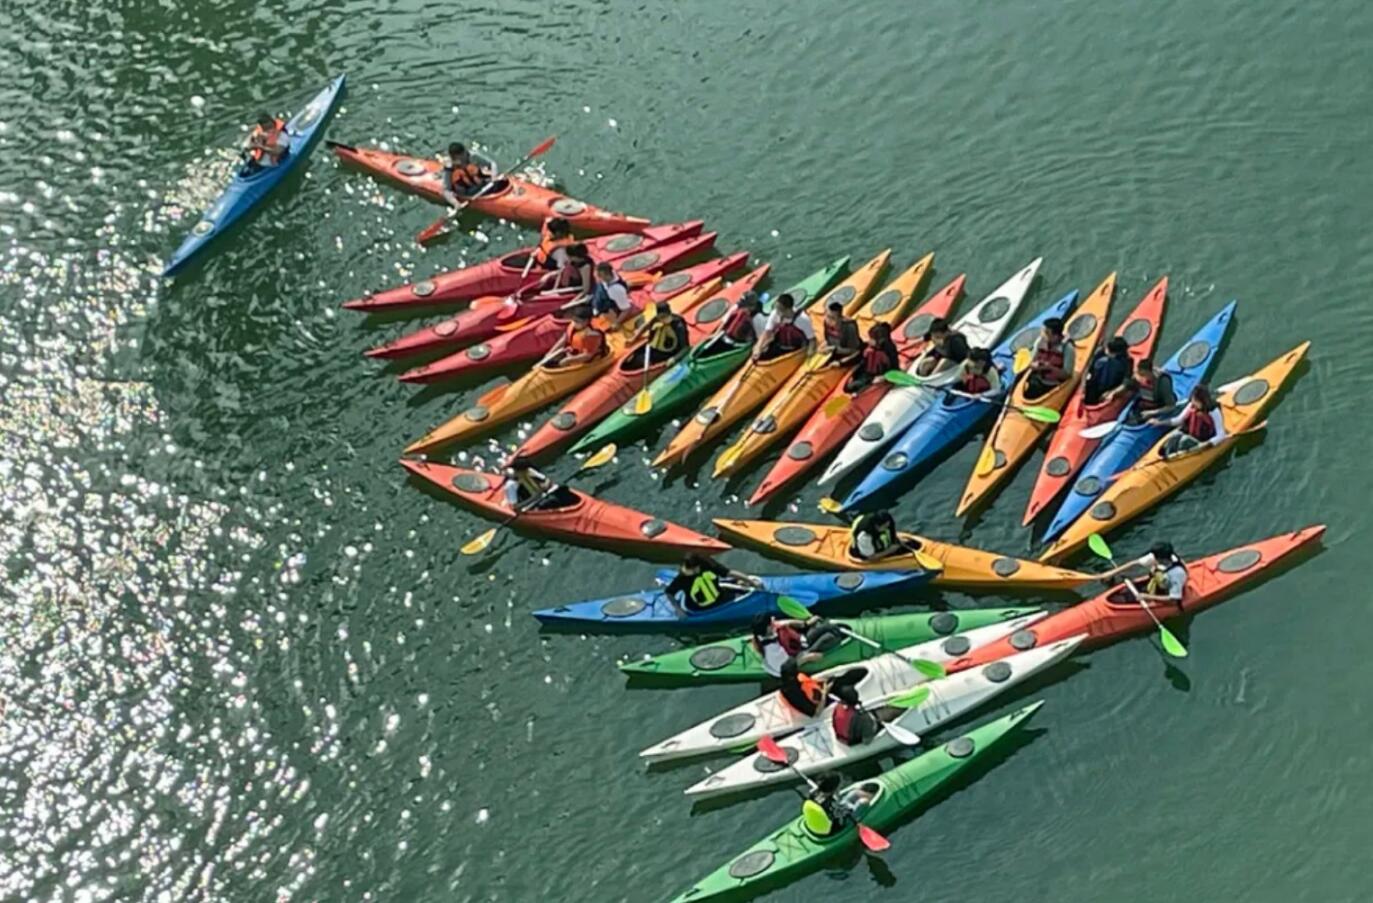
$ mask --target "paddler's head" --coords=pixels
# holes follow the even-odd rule
[[[583,331],[590,328],[592,320],[592,313],[585,305],[579,305],[571,310],[569,315],[572,326],[578,331]]]
[[[924,338],[929,342],[939,342],[944,340],[949,334],[949,328],[947,320],[941,317],[936,317],[930,323]]]
[[[852,684],[836,682],[830,689],[831,694],[837,698],[841,703],[855,708],[859,702],[859,696]]]
[[[833,796],[838,793],[843,783],[842,775],[837,772],[831,771],[822,774],[818,776],[815,782],[818,791],[827,796]]]
[[[1110,339],[1107,344],[1107,351],[1110,356],[1120,358],[1127,356],[1129,352],[1129,345],[1125,338],[1119,336],[1115,336]]]
[[[577,266],[585,265],[591,262],[589,252],[584,243],[579,242],[568,246],[566,253],[569,259]]]
[[[1150,553],[1162,569],[1167,569],[1169,566],[1182,563],[1181,559],[1177,556],[1173,547],[1170,542],[1157,542],[1150,548]]]
[[[706,566],[706,559],[698,553],[690,553],[685,556],[681,565],[681,570],[683,574],[694,575],[702,573]]]
[[[745,292],[738,302],[738,306],[753,313],[758,313],[762,308],[762,303],[759,295],[755,292],[750,290]]]
[[[1146,355],[1137,361],[1136,371],[1140,374],[1148,376],[1153,374],[1154,370],[1154,362],[1151,356]]]
[[[1216,403],[1208,385],[1204,383],[1199,383],[1193,389],[1188,400],[1192,406],[1201,411],[1211,411],[1216,407]]]
[[[795,299],[788,293],[781,293],[778,297],[775,303],[778,311],[784,316],[792,316],[795,312]]]
[[[551,217],[547,223],[547,229],[550,236],[556,239],[567,238],[571,233],[571,225],[567,220],[561,217]]]
[[[1064,337],[1064,323],[1062,319],[1057,317],[1050,317],[1044,321],[1041,330],[1041,335],[1048,341],[1056,344],[1062,341]]]
[[[991,354],[987,349],[978,347],[971,349],[968,356],[968,360],[976,372],[981,373],[987,372],[991,365],[992,361]]]
[[[464,164],[470,161],[470,156],[468,151],[463,143],[453,142],[448,147],[448,156],[453,163],[460,164]]]
[[[873,324],[869,330],[869,340],[875,344],[883,344],[890,340],[892,332],[890,324],[880,321]]]
[[[771,638],[772,634],[772,619],[770,615],[762,612],[755,614],[751,622],[751,635],[761,643]]]
[[[266,112],[260,112],[256,120],[258,127],[264,130],[269,130],[275,127],[275,118]]]
[[[607,282],[614,280],[616,275],[613,266],[607,262],[600,262],[595,267],[595,274],[598,281]]]

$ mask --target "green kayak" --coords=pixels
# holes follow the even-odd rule
[[[634,438],[679,410],[704,398],[720,386],[752,353],[751,345],[709,354],[712,343],[704,342],[697,345],[680,361],[649,384],[647,391],[652,398],[652,409],[646,414],[635,414],[633,400],[610,415],[570,448],[571,453],[582,453],[596,449],[608,442],[621,442],[628,438]],[[841,279],[847,270],[850,257],[844,256],[785,291],[797,299],[798,309],[802,309],[823,295]]]
[[[1009,607],[877,616],[832,620],[885,647],[876,648],[849,638],[816,661],[807,664],[803,670],[812,673],[837,666],[857,663],[885,653],[885,649],[896,649],[1015,619],[1033,613],[1037,609]],[[690,647],[640,660],[619,663],[619,668],[631,677],[687,683],[758,681],[768,679],[760,655],[748,634]]]
[[[723,897],[750,897],[786,883],[820,867],[827,860],[859,845],[857,828],[850,824],[830,836],[816,836],[798,817],[725,864],[675,899],[673,903],[690,903]],[[845,788],[844,793],[860,788],[875,795],[860,821],[880,833],[909,815],[921,802],[993,748],[999,740],[1030,718],[1043,703],[1037,702],[973,730],[872,779]]]

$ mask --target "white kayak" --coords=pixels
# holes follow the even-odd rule
[[[794,768],[779,765],[757,752],[708,776],[685,791],[687,797],[706,798],[797,780],[797,770],[808,775],[841,768],[899,748],[903,745],[884,728],[870,741],[854,747],[837,740],[830,718],[826,718],[778,742]],[[901,728],[918,735],[960,717],[1008,689],[1068,657],[1088,635],[1082,634],[1044,647],[1032,649],[927,683],[931,693],[919,706],[902,711],[892,720]]]
[[[957,377],[957,366],[946,364],[920,380],[924,385],[913,387],[897,387],[887,392],[838,454],[818,481],[823,485],[844,475],[899,436],[940,397],[939,389],[950,384]],[[1036,258],[986,297],[952,325],[952,329],[963,334],[970,348],[992,348],[1014,320],[1042,263],[1042,258]],[[906,370],[913,376],[917,376],[918,358]]]
[[[735,707],[640,752],[640,757],[652,763],[725,752],[750,745],[765,736],[780,737],[829,718],[829,705],[814,716],[808,716],[788,704],[777,690]],[[907,662],[889,652],[863,662],[837,666],[814,674],[815,679],[833,678],[846,673],[861,675],[853,684],[863,704],[872,706],[928,680]],[[1024,629],[1045,616],[1045,611],[901,648],[897,652],[909,659],[919,659],[941,663],[952,661],[974,650]]]

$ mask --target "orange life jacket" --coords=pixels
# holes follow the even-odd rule
[[[575,324],[569,324],[566,331],[567,338],[566,347],[569,352],[576,354],[596,355],[600,353],[604,346],[604,336],[600,331],[593,328],[578,330]]]
[[[476,163],[470,163],[464,164],[451,163],[447,169],[450,188],[468,190],[480,187],[485,181],[482,171]]]
[[[1214,421],[1211,414],[1189,405],[1184,415],[1181,425],[1182,430],[1188,435],[1200,442],[1206,442],[1213,438],[1216,433]]]
[[[553,252],[560,247],[565,247],[573,243],[574,239],[571,235],[561,238],[556,238],[551,235],[546,223],[541,231],[541,239],[536,254],[536,263],[546,268],[551,268]]]
[[[265,130],[259,125],[254,127],[249,140],[255,143],[260,139],[262,144],[270,147],[275,145],[285,130],[285,122],[279,118],[275,118],[271,129]],[[260,162],[267,155],[263,147],[253,147],[250,152],[250,156],[253,162]]]

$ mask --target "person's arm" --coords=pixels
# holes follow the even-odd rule
[[[1001,391],[1003,382],[999,367],[995,366],[990,366],[986,375],[990,387],[980,395],[985,398],[994,396]]]
[[[1212,420],[1215,434],[1207,443],[1208,446],[1214,446],[1219,444],[1229,437],[1229,433],[1226,426],[1222,412],[1218,406],[1211,413]]]
[[[684,599],[689,591],[694,578],[693,576],[684,574],[679,572],[674,577],[663,589],[668,598],[674,600]]]
[[[1170,416],[1167,415],[1153,418],[1148,421],[1149,424],[1159,426],[1168,426],[1174,428],[1178,427],[1182,422],[1186,414],[1186,408],[1185,406]]]
[[[775,315],[769,315],[764,322],[764,328],[755,341],[752,357],[754,361],[759,360],[764,349],[770,344],[777,322]]]

